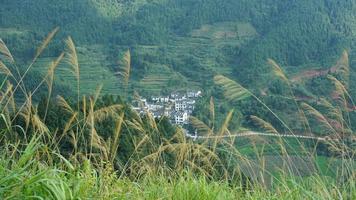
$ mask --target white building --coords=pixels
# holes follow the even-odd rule
[[[188,123],[188,113],[186,112],[177,111],[179,112],[175,112],[174,115],[174,123],[177,124],[181,124],[179,125],[186,124]]]
[[[187,104],[186,101],[182,100],[178,100],[180,101],[176,101],[175,104],[175,110],[178,111],[182,111],[186,109],[187,108]]]
[[[200,91],[188,91],[187,94],[188,98],[197,98],[201,96],[202,94],[202,92]]]
[[[152,99],[151,97],[152,101],[163,103],[168,103],[170,99],[168,98],[170,97],[152,97]]]

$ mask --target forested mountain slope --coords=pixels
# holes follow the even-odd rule
[[[98,1],[88,0],[79,1],[63,0],[58,1],[40,0],[2,0],[0,8],[0,35],[16,54],[23,58],[32,56],[36,45],[53,27],[60,26],[61,30],[47,56],[56,56],[63,48],[62,39],[70,34],[81,49],[90,55],[82,56],[82,69],[97,70],[104,68],[110,71],[117,62],[118,56],[123,50],[130,48],[133,52],[133,74],[132,87],[141,87],[147,83],[153,83],[146,91],[152,89],[156,92],[162,92],[155,85],[160,84],[157,72],[163,70],[167,76],[177,77],[170,82],[163,82],[168,90],[174,85],[185,86],[189,81],[200,87],[207,87],[213,74],[220,73],[227,74],[239,81],[254,88],[267,83],[269,69],[266,63],[266,58],[272,58],[280,64],[293,70],[331,67],[345,48],[350,54],[351,68],[355,68],[354,50],[356,31],[356,2],[352,0],[289,0],[183,0],[102,0]],[[106,93],[116,93],[114,83],[108,83]],[[103,79],[116,80],[108,73],[103,73]],[[99,63],[94,67],[87,64],[95,61]],[[88,63],[88,57],[94,60]]]

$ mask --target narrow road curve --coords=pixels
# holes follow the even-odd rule
[[[220,138],[221,139],[225,138],[240,137],[259,136],[273,137],[292,138],[309,139],[323,141],[338,141],[337,139],[333,139],[326,137],[306,136],[302,135],[282,134],[269,133],[265,133],[250,131],[246,131],[240,133],[228,135],[214,136],[204,136],[192,135],[188,133],[186,133],[186,136],[195,140],[198,139],[216,139]]]

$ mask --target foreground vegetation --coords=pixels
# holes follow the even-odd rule
[[[293,138],[297,133],[256,95],[236,82],[224,76],[216,75],[214,81],[226,98],[230,102],[255,101],[269,113],[277,127],[257,116],[250,116],[255,129],[271,134],[271,138],[260,135],[241,137],[233,137],[238,133],[252,131],[240,126],[230,126],[233,119],[233,110],[220,122],[215,119],[215,107],[213,97],[209,102],[209,120],[191,119],[192,125],[204,139],[189,139],[182,128],[172,126],[167,118],[155,119],[148,113],[142,116],[130,108],[125,99],[100,95],[100,85],[94,94],[88,97],[80,94],[80,67],[76,48],[72,39],[68,37],[65,43],[66,49],[49,65],[47,73],[33,90],[28,90],[23,80],[59,30],[55,29],[47,36],[39,47],[29,65],[19,67],[13,56],[4,42],[0,39],[0,67],[3,78],[1,89],[1,123],[0,197],[6,199],[213,199],[235,199],[239,198],[254,199],[268,198],[273,199],[352,199],[356,198],[354,134],[352,128],[349,105],[352,101],[346,89],[348,68],[345,51],[339,71],[340,81],[329,73],[328,77],[335,86],[335,102],[330,102],[326,99],[319,100],[324,110],[319,111],[309,104],[295,100],[301,125],[305,127],[305,133],[310,139]],[[69,99],[61,96],[53,97],[54,72],[61,62],[66,63],[75,79],[76,99]],[[128,90],[131,65],[131,51],[126,51],[116,71],[126,97],[130,94]],[[274,61],[268,60],[274,72],[288,87],[292,87],[290,82],[279,66]],[[39,90],[46,90],[46,95],[37,102],[33,100]],[[312,124],[321,125],[316,129],[324,133],[316,135]],[[305,160],[310,160],[306,166],[300,165]],[[288,135],[292,138],[284,139],[283,135]],[[294,96],[294,90],[290,89],[291,96]],[[319,159],[322,152],[324,160]],[[140,94],[135,94],[132,98],[136,98]],[[275,166],[270,166],[271,159]]]
[[[314,175],[303,179],[295,177],[291,177],[287,176],[282,178],[275,184],[273,188],[268,189],[257,183],[249,187],[236,184],[230,184],[226,181],[219,181],[209,180],[207,177],[194,175],[189,172],[183,172],[169,177],[162,175],[145,175],[134,180],[125,177],[120,177],[120,172],[115,172],[109,167],[94,167],[89,160],[83,160],[79,165],[74,165],[53,151],[51,157],[57,160],[55,164],[49,164],[52,162],[38,162],[38,153],[45,150],[43,145],[39,145],[37,140],[32,140],[24,151],[20,153],[18,159],[7,155],[1,157],[0,172],[0,195],[2,199],[153,199],[200,199],[198,200],[219,199],[223,200],[232,199],[354,199],[356,196],[355,179],[350,179],[340,185],[330,178]]]

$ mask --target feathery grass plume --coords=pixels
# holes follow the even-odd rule
[[[57,58],[57,59],[51,62],[49,67],[47,71],[47,74],[45,78],[45,81],[48,87],[49,91],[52,91],[52,87],[54,76],[54,74],[55,70],[61,61],[64,57],[64,53],[61,53]]]
[[[0,87],[0,88],[4,88],[3,87],[6,82],[7,86],[5,92],[0,92],[2,93],[2,97],[0,97],[0,104],[2,104],[6,98],[7,96],[7,100],[8,100],[4,106],[2,106],[2,109],[6,109],[9,110],[8,104],[10,104],[12,110],[10,111],[15,112],[15,102],[13,86],[9,80],[8,81],[8,76],[10,76],[17,84],[17,80],[7,66],[0,60],[0,74],[4,74],[6,76],[3,81]],[[23,93],[26,93],[24,89],[22,88]]]
[[[104,140],[99,135],[94,127],[91,127],[91,135],[90,150],[91,148],[90,157],[93,158],[94,158],[93,154],[94,156],[93,150],[94,148],[100,150],[101,154],[102,156],[103,154],[103,158],[99,157],[99,159],[103,159],[104,161],[108,161],[108,148]],[[100,163],[99,161],[98,163]]]
[[[98,84],[100,85],[97,85],[93,98],[94,105],[95,105],[97,101],[100,96],[103,86],[103,84]]]
[[[58,65],[61,60],[63,57],[63,55],[60,55],[55,61],[51,62],[50,66],[46,75],[45,76],[32,92],[27,96],[26,97],[26,101],[19,109],[20,110],[24,107],[27,101],[31,100],[28,98],[31,97],[41,88],[41,87],[44,83],[48,83],[48,77],[53,76],[54,70]],[[52,88],[50,87],[48,87],[49,92],[48,90],[49,95],[47,99],[47,102],[49,102],[51,94]],[[21,88],[24,94],[25,92],[25,91],[21,86]],[[19,86],[20,83],[18,82],[16,87],[15,88]],[[15,116],[16,119],[18,112]],[[47,110],[44,112],[47,113]],[[23,75],[22,79],[24,77]],[[50,71],[52,71],[53,69],[53,72]]]
[[[11,53],[6,45],[2,39],[0,37],[0,54],[4,56],[6,58],[12,63],[14,63],[15,62],[13,57]]]
[[[254,124],[268,133],[280,134],[279,133],[269,122],[267,122],[264,120],[256,116],[252,115],[250,117]]]
[[[318,104],[326,108],[327,110],[325,111],[327,111],[326,115],[336,120],[340,123],[344,123],[344,118],[342,113],[340,109],[338,109],[334,106],[328,101],[324,98],[320,98],[318,102]]]
[[[148,112],[147,110],[146,115],[149,123],[147,124],[151,126],[149,127],[156,131],[158,131],[158,127],[155,119],[151,112]]]
[[[57,99],[57,103],[60,107],[64,108],[64,110],[71,114],[75,113],[74,112],[74,111],[70,105],[68,103],[62,96],[58,95],[56,99]]]
[[[89,108],[88,119],[88,123],[90,127],[90,158],[92,155],[94,145],[96,146],[100,145],[99,146],[101,145],[97,143],[100,142],[100,138],[99,140],[97,134],[95,127],[94,109],[94,104],[92,99],[89,99]],[[95,143],[97,144],[94,144]]]
[[[75,77],[77,82],[77,109],[79,110],[80,91],[80,68],[78,60],[78,58],[75,45],[71,37],[70,36],[66,39],[65,44],[66,42],[66,60],[67,62],[70,66],[70,70]]]
[[[66,44],[66,60],[67,62],[70,66],[71,71],[78,81],[80,77],[80,74],[78,58],[75,45],[71,37],[68,37],[65,42]]]
[[[274,74],[278,77],[280,78],[287,83],[289,83],[289,81],[285,74],[281,68],[274,60],[270,59],[267,60],[267,61],[269,65],[271,65],[273,69]]]
[[[35,60],[42,54],[43,50],[47,47],[54,37],[59,30],[59,27],[56,27],[55,29],[50,32],[42,43],[40,47],[37,50],[35,56],[33,60]]]
[[[134,91],[133,95],[133,99],[137,102],[139,107],[143,108],[144,106],[144,102],[141,100],[142,98],[138,92],[136,91]]]
[[[94,100],[92,99],[89,100],[89,105],[88,122],[90,134],[90,150],[89,154],[90,158],[96,158],[94,157],[93,156],[93,150],[94,148],[99,149],[102,154],[104,157],[105,161],[108,161],[108,154],[109,150],[106,143],[105,142],[99,135],[95,127],[95,123]]]
[[[334,77],[330,75],[328,75],[327,78],[334,84],[335,88],[335,92],[337,96],[337,101],[342,105],[341,109],[343,110],[341,111],[345,111],[347,119],[347,123],[340,123],[349,127],[352,126],[351,118],[349,112],[349,102],[351,102],[351,106],[352,108],[355,107],[355,104],[352,97],[349,93],[344,84],[340,81]]]
[[[49,67],[45,76],[32,92],[31,91],[31,96],[33,96],[40,88],[43,84],[44,83],[46,83],[48,88],[48,92],[51,93],[52,91],[52,84],[54,77],[54,71],[59,64],[60,62],[63,58],[64,54],[62,53],[58,58],[50,63]],[[50,94],[49,96],[51,96]]]
[[[192,116],[189,118],[190,122],[195,129],[197,129],[197,130],[199,134],[208,135],[212,135],[213,133],[212,129],[203,122],[197,118]]]
[[[308,104],[306,103],[301,103],[301,107],[306,111],[306,115],[307,114],[314,117],[319,122],[324,125],[324,127],[328,128],[330,132],[331,131],[337,134],[336,130],[334,129],[324,115],[314,108]]]
[[[337,79],[333,76],[331,75],[327,75],[327,78],[333,83],[335,87],[335,91],[339,97],[339,101],[340,99],[343,103],[345,107],[345,110],[347,107],[347,101],[346,97],[350,100],[353,106],[355,106],[355,105],[351,96],[343,84]]]
[[[76,156],[78,152],[78,144],[79,142],[77,136],[74,132],[73,130],[70,130],[68,135],[70,136],[69,142],[73,145],[73,150],[72,155]]]
[[[10,107],[6,109],[11,109],[11,112],[15,112],[16,111],[16,107],[15,98],[13,91],[13,85],[9,82],[11,81],[7,81],[7,87],[9,91],[8,96],[7,94],[9,101],[9,103]]]
[[[3,145],[3,141],[8,142],[9,142],[9,138],[8,140],[9,136],[10,138],[14,136],[14,134],[12,134],[13,131],[13,127],[12,127],[10,118],[9,113],[5,111],[6,112],[2,111],[4,112],[0,113],[0,122],[1,122],[3,126],[1,132],[0,141]],[[25,138],[26,140],[28,139],[26,138]]]
[[[53,38],[55,34],[58,30],[55,29],[55,30],[50,33],[45,39],[42,43],[36,54],[36,55],[29,66],[26,68],[25,72],[21,75],[20,75],[19,71],[18,73],[20,76],[20,77],[19,81],[16,81],[17,83],[13,91],[16,92],[19,87],[23,91],[24,95],[27,95],[26,88],[23,82],[24,79],[36,61],[39,56],[42,52],[48,45]],[[40,87],[38,86],[37,86],[36,90]],[[33,92],[32,94],[29,94],[29,96],[32,96]],[[30,99],[26,99],[27,102]],[[6,103],[6,104],[7,105],[9,102]],[[2,45],[0,45],[0,46],[4,46]],[[7,53],[6,50],[5,53]],[[17,67],[16,68],[18,71]]]
[[[74,126],[74,122],[77,120],[78,114],[79,113],[75,112],[73,114],[67,122],[65,123],[64,128],[62,134],[57,141],[57,145],[59,145],[61,141],[64,137],[66,137],[68,132],[72,130],[70,129]]]
[[[86,121],[87,113],[87,108],[88,110],[87,105],[87,99],[85,95],[83,95],[82,98],[82,107],[83,117],[83,121]]]
[[[0,60],[0,74],[3,74],[7,76],[12,76],[12,73],[11,72],[5,64]]]
[[[221,75],[218,75],[214,77],[214,81],[215,83],[223,88],[225,97],[229,99],[230,101],[235,102],[246,98],[251,96],[256,100],[270,112],[277,119],[278,119],[281,124],[292,134],[294,134],[290,127],[274,112],[259,98],[251,92],[236,82],[228,78]]]
[[[233,116],[234,110],[233,110],[229,111],[229,112],[225,118],[225,119],[222,125],[218,134],[218,137],[215,138],[213,148],[213,152],[217,151],[216,150],[217,145],[219,141],[222,137],[222,136],[227,135],[231,135],[230,131],[228,129],[230,123]],[[230,137],[231,141],[232,144],[234,140],[234,138],[232,137]]]
[[[46,105],[44,117],[43,118],[45,122],[47,116],[49,104],[52,94],[53,87],[54,75],[55,70],[63,58],[64,57],[64,53],[61,53],[59,57],[54,61],[52,61],[49,68],[48,69],[47,74],[45,78],[45,81],[48,89],[48,93]]]
[[[211,96],[210,100],[209,104],[210,102],[209,106],[210,122],[210,127],[213,127],[210,129],[214,130],[215,116],[215,111],[214,98]]]
[[[271,59],[267,59],[268,64],[272,66],[274,75],[278,77],[284,81],[287,85],[289,89],[290,94],[293,100],[295,105],[298,110],[299,115],[296,116],[299,117],[304,127],[305,131],[307,131],[311,132],[309,123],[305,116],[305,113],[300,108],[297,102],[291,85],[290,81],[287,77],[283,70],[275,61]]]
[[[0,91],[1,96],[0,97],[0,105],[1,105],[3,101],[7,98],[12,98],[13,96],[13,86],[10,81],[6,81],[6,88],[4,92]],[[3,107],[2,109],[4,109]]]
[[[122,77],[122,82],[125,88],[126,91],[127,89],[130,77],[131,65],[131,55],[130,50],[127,50],[124,54],[122,58],[119,63],[118,73],[117,71],[116,73],[121,79]]]
[[[12,134],[13,130],[13,126],[11,126],[12,121],[11,118],[13,113],[16,112],[16,106],[14,97],[13,92],[13,85],[7,79],[6,84],[6,88],[4,92],[3,93],[0,89],[0,98],[1,112],[0,114],[1,118],[5,124],[6,125],[6,129],[0,130],[5,138],[8,135],[3,133],[5,133],[5,132],[10,134],[10,138],[14,136],[11,136],[16,134]],[[2,102],[3,104],[4,100],[10,102],[7,106],[3,107]],[[27,139],[25,136],[26,141],[27,141]],[[27,136],[26,135],[26,134],[23,135]],[[1,138],[0,141],[2,140]]]
[[[17,87],[20,87],[20,84],[23,83],[23,80],[26,76],[29,71],[32,67],[33,65],[41,54],[42,54],[43,50],[47,47],[52,40],[56,33],[57,33],[59,29],[58,27],[53,30],[53,31],[49,33],[45,39],[43,41],[40,47],[38,48],[34,58],[33,58],[32,62],[27,68],[23,75],[22,75],[15,88],[14,91],[16,91]]]
[[[151,141],[151,137],[146,134],[144,134],[143,137],[142,136],[138,142],[136,137],[135,139],[134,137],[134,143],[133,141],[134,149],[133,153],[132,153],[127,161],[123,167],[123,169],[121,173],[120,178],[122,178],[122,177],[126,171],[126,169],[132,168],[139,162],[134,161],[135,158],[139,156],[140,150],[142,148],[148,143]],[[142,131],[141,133],[143,133]]]
[[[234,110],[233,110],[229,111],[229,112],[226,117],[223,124],[222,125],[219,132],[219,136],[222,136],[226,134],[227,133],[231,134],[230,133],[230,131],[228,129],[230,123],[233,116]]]
[[[116,105],[107,106],[94,111],[94,119],[99,122],[104,120],[108,118],[109,117],[115,117],[120,111],[123,107],[123,106],[119,104],[114,104]]]
[[[18,111],[17,111],[20,116],[22,116],[25,122],[25,126],[24,128],[26,129],[23,129],[27,132],[30,125],[30,124],[32,117],[32,110],[33,108],[32,99],[30,95],[29,94],[26,102],[25,101],[24,107],[23,107]]]
[[[48,134],[50,134],[49,130],[45,123],[42,122],[40,118],[37,114],[38,113],[34,113],[32,116],[32,122],[31,122],[36,133],[36,131],[37,131],[42,134],[46,134],[47,136],[51,136]]]
[[[112,142],[110,146],[110,150],[109,159],[110,160],[112,164],[113,163],[115,158],[117,154],[117,152],[119,145],[119,140],[121,132],[123,121],[124,123],[124,112],[122,112],[120,116],[118,118],[116,122],[116,124],[115,128]]]
[[[2,80],[2,82],[0,84],[0,101],[1,103],[3,98],[4,98],[2,94],[4,93],[3,90],[3,89],[5,85],[8,81],[7,76]]]
[[[214,83],[220,86],[224,89],[224,94],[229,100],[234,101],[238,101],[246,98],[250,96],[251,96],[250,92],[242,86],[234,81],[228,78],[221,75],[218,75],[214,77]]]
[[[349,57],[348,52],[345,50],[344,50],[339,60],[337,61],[336,66],[337,69],[336,72],[341,74],[343,81],[345,85],[348,85],[349,81],[350,72]]]
[[[125,120],[125,125],[136,130],[141,133],[144,133],[145,132],[145,128],[143,127],[142,126],[142,122],[135,120],[137,119],[133,119],[131,120]]]

